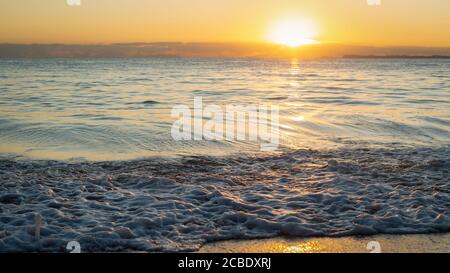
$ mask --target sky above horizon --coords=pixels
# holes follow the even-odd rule
[[[377,0],[342,0],[336,1],[320,0],[163,0],[81,0],[81,6],[69,6],[66,0],[0,0],[0,43],[107,43],[148,42],[274,42],[269,33],[275,26],[280,25],[275,31],[278,36],[286,36],[286,25],[279,22],[292,21],[308,22],[308,27],[303,28],[291,23],[290,28],[300,28],[302,33],[308,33],[308,37],[301,37],[300,42],[312,40],[322,43],[335,43],[378,46],[419,46],[450,47],[450,21],[447,16],[450,12],[450,1],[434,0],[381,0],[381,5],[369,5],[368,2]]]

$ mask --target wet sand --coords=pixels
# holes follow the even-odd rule
[[[288,238],[280,237],[272,239],[248,240],[227,241],[212,243],[206,245],[200,249],[200,253],[363,253],[372,252],[368,249],[368,243],[374,241],[380,243],[381,252],[386,253],[450,253],[450,232],[443,234],[411,235],[387,235],[363,236],[336,238]]]

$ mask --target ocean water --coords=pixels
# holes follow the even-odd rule
[[[40,159],[61,159],[82,158],[90,160],[120,160],[159,155],[232,153],[255,150],[259,146],[247,141],[193,141],[181,142],[172,140],[170,128],[176,119],[171,116],[171,108],[181,104],[193,107],[193,97],[202,97],[204,105],[249,104],[267,105],[276,103],[280,108],[280,141],[282,147],[295,148],[330,147],[351,142],[382,146],[391,144],[437,146],[449,143],[450,135],[450,60],[328,60],[310,61],[288,60],[160,59],[102,59],[98,60],[56,59],[0,60],[0,152],[20,155]]]
[[[146,59],[28,59],[0,60],[0,251],[64,251],[68,241],[79,241],[83,251],[175,251],[198,250],[205,242],[230,239],[261,238],[283,235],[296,236],[340,236],[384,233],[395,234],[450,232],[450,61],[414,59],[364,60],[291,60],[150,58]],[[179,105],[192,106],[194,97],[202,97],[204,105],[255,104],[280,106],[280,146],[276,152],[261,152],[258,143],[247,141],[174,141],[171,136],[171,127],[176,119],[171,116],[172,107]]]

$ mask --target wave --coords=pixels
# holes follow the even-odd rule
[[[172,158],[153,158],[130,161],[94,162],[39,161],[9,158],[0,159],[0,252],[22,251],[61,251],[69,241],[79,241],[83,251],[196,251],[206,242],[231,239],[265,238],[282,235],[307,237],[312,236],[343,236],[354,235],[450,232],[450,146],[438,148],[400,148],[396,149],[342,148],[327,151],[307,150],[292,150],[274,155],[241,155],[218,157],[204,156]],[[37,228],[35,221],[37,214],[42,218],[42,227]]]

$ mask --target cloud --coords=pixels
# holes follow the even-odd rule
[[[450,56],[450,48],[404,47],[381,47],[355,46],[335,44],[328,44],[306,45],[295,49],[284,46],[269,44],[237,43],[129,43],[125,44],[72,45],[56,44],[0,44],[0,58],[48,58],[52,57],[69,58],[75,58],[79,57],[88,58],[101,58],[116,57],[120,58],[133,57],[171,57],[240,58],[289,58],[293,57],[306,58],[317,58],[328,57],[332,58],[341,57],[348,55],[373,55],[380,56],[393,55],[422,56],[441,55]]]

